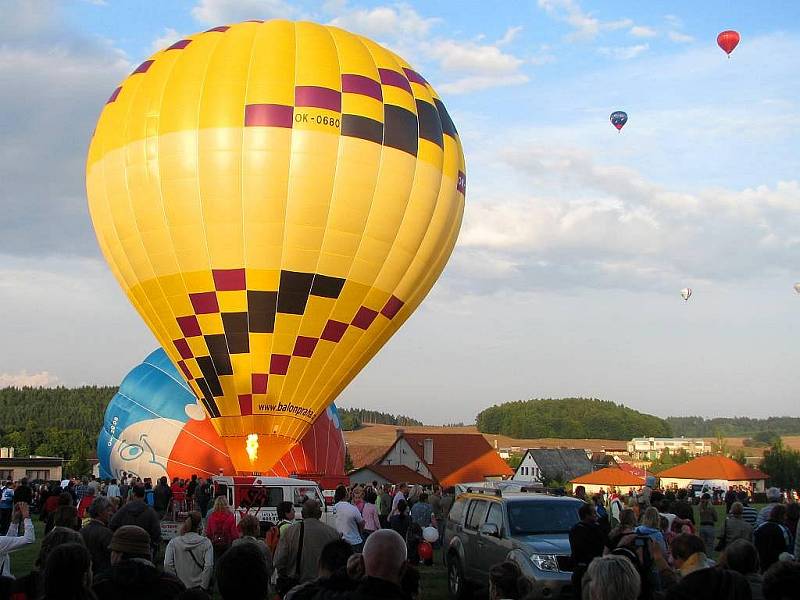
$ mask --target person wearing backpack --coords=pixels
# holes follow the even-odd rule
[[[201,535],[202,521],[200,513],[196,511],[191,511],[181,528],[180,535],[171,539],[166,548],[164,563],[164,571],[179,578],[187,589],[198,588],[209,590],[213,571],[214,559],[214,552],[212,543],[208,538]]]
[[[218,496],[215,501],[213,508],[208,518],[206,526],[206,535],[211,541],[213,548],[215,561],[224,553],[239,536],[234,515],[225,496]]]

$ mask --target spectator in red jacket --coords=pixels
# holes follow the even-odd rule
[[[184,480],[179,480],[177,477],[173,479],[171,487],[172,497],[178,511],[182,511],[186,510],[185,504],[186,494],[186,488]]]
[[[216,498],[212,511],[209,514],[205,530],[208,538],[211,539],[214,550],[215,560],[224,553],[239,536],[234,515],[225,496],[220,496]]]
[[[89,487],[77,506],[77,511],[79,519],[83,519],[87,516],[86,512],[89,507],[93,502],[95,498],[95,490],[93,487]]]

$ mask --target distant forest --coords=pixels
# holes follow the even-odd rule
[[[512,402],[484,409],[477,417],[476,424],[481,432],[502,434],[519,438],[592,438],[629,439],[633,437],[681,435],[691,437],[745,436],[754,438],[754,445],[769,445],[777,435],[800,435],[800,417],[773,417],[765,419],[734,418],[671,417],[664,420],[609,401],[578,398],[564,398]],[[111,386],[84,386],[75,388],[0,388],[0,446],[14,446],[18,455],[36,454],[62,456],[69,461],[94,456],[96,441],[106,407],[118,388]],[[356,408],[339,408],[342,428],[349,432],[369,423],[403,426],[422,426],[420,421],[409,417]]]
[[[488,408],[477,415],[476,422],[478,430],[484,433],[495,433],[517,438],[602,438],[624,440],[642,436],[666,437],[672,434],[669,423],[663,419],[636,411],[610,401],[580,398],[538,399],[505,403]]]
[[[111,386],[85,386],[74,388],[57,387],[51,388],[0,388],[0,447],[14,447],[18,456],[28,455],[61,456],[69,460],[94,456],[97,437],[102,425],[105,408],[119,388]],[[343,430],[356,430],[364,423],[374,423],[404,426],[422,426],[421,422],[405,416],[398,416],[371,410],[342,408],[338,410]]]
[[[53,388],[0,388],[0,447],[14,447],[17,456],[34,455],[63,457],[69,461],[83,460],[95,454],[97,437],[101,427],[106,406],[117,391],[117,387],[84,386],[76,388],[57,387]]]
[[[775,435],[800,435],[800,417],[771,417],[763,419],[756,419],[745,417],[726,418],[722,417],[708,419],[701,417],[691,416],[693,417],[669,417],[665,420],[670,424],[674,435],[690,437],[729,437],[748,436],[755,437],[760,433],[769,433]]]
[[[364,423],[373,424],[384,424],[402,426],[423,426],[423,423],[410,417],[394,415],[371,410],[350,408],[339,408],[338,410],[342,429],[346,431],[352,431],[361,427]]]

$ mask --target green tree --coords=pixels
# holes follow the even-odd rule
[[[652,473],[659,473],[669,468],[688,462],[692,457],[683,449],[673,453],[668,449],[666,449],[659,458],[653,461],[649,469]]]
[[[787,489],[791,488],[796,489],[800,480],[800,452],[784,446],[781,439],[777,439],[765,453],[760,468],[770,476],[770,482],[773,486]]]
[[[544,437],[567,438],[588,438],[628,439],[638,436],[669,436],[671,432],[667,422],[657,417],[639,412],[609,401],[580,398],[544,399],[511,402],[490,407],[478,414],[476,421],[477,429],[484,433],[497,433],[519,438],[540,438]]]
[[[512,453],[506,461],[510,468],[514,470],[518,468],[522,461],[523,457]]]
[[[744,450],[741,448],[736,449],[730,456],[733,460],[745,466],[747,462],[746,457]]]

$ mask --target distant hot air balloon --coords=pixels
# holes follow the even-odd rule
[[[614,111],[610,116],[610,121],[615,128],[620,131],[626,123],[628,119],[627,113],[620,111]]]
[[[794,284],[794,289],[799,295],[800,293],[800,282]]]
[[[733,30],[727,30],[720,33],[717,38],[717,42],[720,48],[725,51],[729,59],[731,54],[738,44],[740,40],[740,36],[738,32]]]
[[[141,64],[112,94],[102,112],[89,148],[86,176],[90,211],[101,250],[124,291],[183,375],[224,442],[237,473],[268,472],[300,439],[327,407],[418,306],[438,278],[453,249],[461,223],[466,185],[464,159],[458,134],[441,100],[425,79],[398,56],[367,39],[330,26],[275,20],[222,26],[184,38]]]
[[[126,376],[107,408],[97,446],[102,478],[119,478],[122,471],[155,481],[162,476],[188,478],[193,474],[206,477],[222,472],[231,473],[233,468],[222,441],[181,375],[161,348],[152,353]],[[328,478],[334,481],[344,475],[345,444],[336,408],[332,403],[314,423],[298,445],[280,459],[266,475],[285,477],[294,474],[301,477]]]
[[[692,292],[691,288],[685,288],[680,291],[681,297],[685,300],[683,301],[688,301],[692,294]]]

